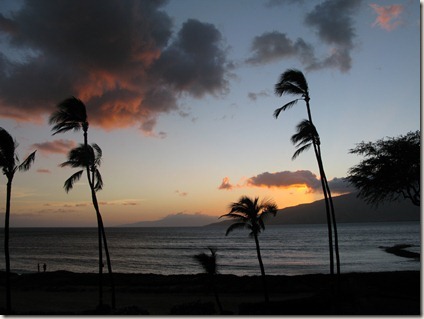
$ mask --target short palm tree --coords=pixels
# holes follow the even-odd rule
[[[71,130],[76,131],[83,130],[83,135],[84,145],[88,147],[88,132],[89,124],[85,104],[79,99],[75,97],[71,97],[64,100],[57,105],[57,110],[53,113],[51,115],[49,119],[49,123],[52,127],[53,135],[66,132]],[[107,241],[105,231],[101,220],[98,215],[97,217],[100,257],[102,254],[102,239],[103,239],[111,285],[112,293],[112,308],[115,308],[115,291],[111,263],[107,245]],[[103,263],[102,258],[99,259],[99,300],[100,306],[103,302],[102,291],[102,281]],[[90,174],[90,167],[85,167],[88,177]]]
[[[333,240],[333,229],[337,268],[337,274],[340,275],[340,262],[338,244],[338,237],[335,213],[331,193],[325,173],[322,160],[319,135],[312,121],[312,117],[309,102],[310,100],[308,84],[302,72],[294,69],[287,69],[280,77],[280,79],[275,86],[275,93],[280,96],[287,94],[297,95],[301,97],[287,103],[274,111],[274,115],[277,119],[279,114],[295,105],[300,100],[305,100],[308,117],[308,120],[302,121],[297,128],[299,132],[292,137],[292,143],[298,143],[298,149],[293,156],[294,160],[299,154],[313,146],[318,164],[326,206],[327,221],[329,242],[330,266],[330,273],[334,275]]]
[[[203,253],[194,255],[194,259],[200,264],[208,276],[210,281],[211,288],[214,294],[217,305],[221,314],[223,314],[223,309],[219,297],[216,287],[215,280],[218,273],[217,266],[217,253],[216,255],[217,250],[216,248],[208,247],[211,253],[210,255]]]
[[[238,202],[231,203],[229,207],[230,208],[230,212],[224,215],[220,216],[220,218],[225,217],[235,220],[236,222],[230,225],[226,232],[226,236],[235,229],[244,228],[250,230],[250,235],[254,238],[256,246],[257,256],[259,262],[264,288],[265,301],[269,303],[269,297],[267,289],[264,265],[263,266],[258,237],[262,230],[265,230],[264,220],[270,215],[276,216],[277,210],[277,206],[272,200],[262,200],[259,204],[259,198],[252,199],[246,196],[242,196]]]
[[[0,166],[7,180],[6,197],[5,225],[4,228],[4,246],[6,269],[6,308],[7,314],[10,314],[12,310],[11,301],[10,267],[9,240],[9,229],[11,205],[12,184],[14,176],[17,171],[28,171],[35,159],[36,150],[28,156],[20,165],[19,163],[19,159],[16,151],[18,144],[6,130],[0,127]]]

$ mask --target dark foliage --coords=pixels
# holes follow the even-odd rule
[[[403,198],[411,200],[414,205],[420,206],[420,131],[415,131],[396,138],[389,138],[377,140],[376,142],[362,142],[349,152],[353,154],[363,155],[364,159],[357,165],[349,169],[347,180],[359,190],[358,196],[365,199],[367,202],[376,206],[380,203],[387,200],[392,201]]]

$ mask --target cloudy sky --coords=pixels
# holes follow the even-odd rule
[[[420,129],[420,5],[418,1],[327,0],[323,1],[257,0],[83,1],[67,0],[57,1],[43,0],[31,1],[3,0],[0,4],[0,123],[18,142],[21,159],[37,148],[37,158],[30,172],[17,174],[14,181],[11,225],[19,226],[96,226],[86,181],[82,179],[68,195],[63,189],[63,182],[75,171],[57,166],[65,160],[67,151],[82,141],[82,132],[52,136],[47,120],[57,103],[70,96],[76,96],[86,104],[90,124],[89,139],[103,148],[102,173],[105,185],[98,195],[105,224],[110,226],[139,221],[156,220],[175,213],[218,215],[226,214],[228,205],[243,195],[273,198],[280,208],[321,199],[317,167],[312,150],[291,161],[295,149],[290,140],[297,124],[307,116],[303,102],[274,119],[273,111],[295,97],[274,95],[274,86],[282,72],[290,68],[300,69],[308,80],[313,118],[321,138],[324,163],[334,194],[351,191],[343,182],[349,168],[361,160],[349,152],[357,143],[403,134]],[[1,181],[0,196],[5,199],[5,178]]]

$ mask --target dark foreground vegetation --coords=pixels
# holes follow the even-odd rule
[[[397,272],[356,273],[341,274],[340,289],[338,294],[336,285],[331,286],[329,276],[321,274],[296,276],[267,276],[270,303],[263,302],[263,286],[260,276],[216,275],[216,286],[225,314],[244,315],[263,315],[267,314],[282,315],[420,315],[420,271],[403,271]],[[207,275],[180,275],[116,274],[116,308],[113,312],[110,307],[105,306],[101,309],[96,308],[96,297],[98,286],[98,275],[94,273],[84,274],[62,271],[18,275],[12,274],[12,294],[14,301],[14,314],[23,315],[75,315],[79,314],[160,315],[215,315],[219,313],[213,293],[207,283]],[[4,294],[5,273],[0,271],[0,294]],[[4,298],[0,299],[0,311],[4,313]],[[110,292],[105,292],[106,299]]]

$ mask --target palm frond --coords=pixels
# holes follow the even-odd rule
[[[77,130],[81,129],[84,124],[87,125],[87,118],[86,107],[82,101],[74,97],[71,97],[64,100],[57,105],[57,110],[50,116],[49,120],[49,124],[54,125],[52,129],[53,135],[71,130]]]
[[[96,182],[94,186],[94,190],[97,192],[98,190],[102,190],[103,186],[103,182],[102,177],[98,169],[95,169],[94,176],[95,176],[95,180]]]
[[[292,157],[292,160],[294,160],[302,153],[308,150],[312,145],[312,143],[308,143],[310,144],[307,144],[301,147],[296,150]]]
[[[94,150],[94,165],[100,166],[101,165],[102,157],[102,151],[99,145],[93,142],[92,147]]]
[[[279,95],[288,94],[300,95],[304,96],[304,97],[308,95],[308,85],[306,80],[302,72],[298,70],[294,69],[288,69],[281,75],[279,80],[275,86],[275,93]]]
[[[78,144],[80,145],[70,150],[67,157],[68,157],[68,161],[65,162],[59,165],[62,167],[69,166],[74,168],[91,166],[94,161],[94,152],[93,147],[89,145],[85,146],[84,144]]]
[[[81,177],[84,171],[82,170],[79,171],[75,173],[65,181],[64,186],[63,186],[66,192],[68,193],[73,187],[74,183],[76,183]]]
[[[238,222],[240,223],[235,223],[230,225],[227,230],[226,232],[226,236],[231,232],[236,229],[243,228],[248,228],[248,224],[247,224],[243,222]]]
[[[23,163],[18,166],[19,171],[28,171],[30,168],[32,164],[35,160],[35,157],[36,151],[35,151],[29,155],[24,161]]]
[[[210,275],[214,275],[218,273],[217,268],[217,257],[216,253],[217,249],[209,247],[208,247],[211,252],[211,256],[205,253],[198,254],[193,256],[194,259],[202,266],[206,273]]]
[[[15,163],[19,161],[18,160],[16,152],[15,152],[18,145],[16,141],[13,138],[5,129],[0,127],[0,168],[1,166],[5,172],[5,170],[10,171],[15,167]]]
[[[294,100],[286,104],[281,107],[276,109],[273,114],[275,118],[279,118],[278,117],[281,112],[286,110],[290,108],[296,104],[299,99],[295,99],[297,100]]]

